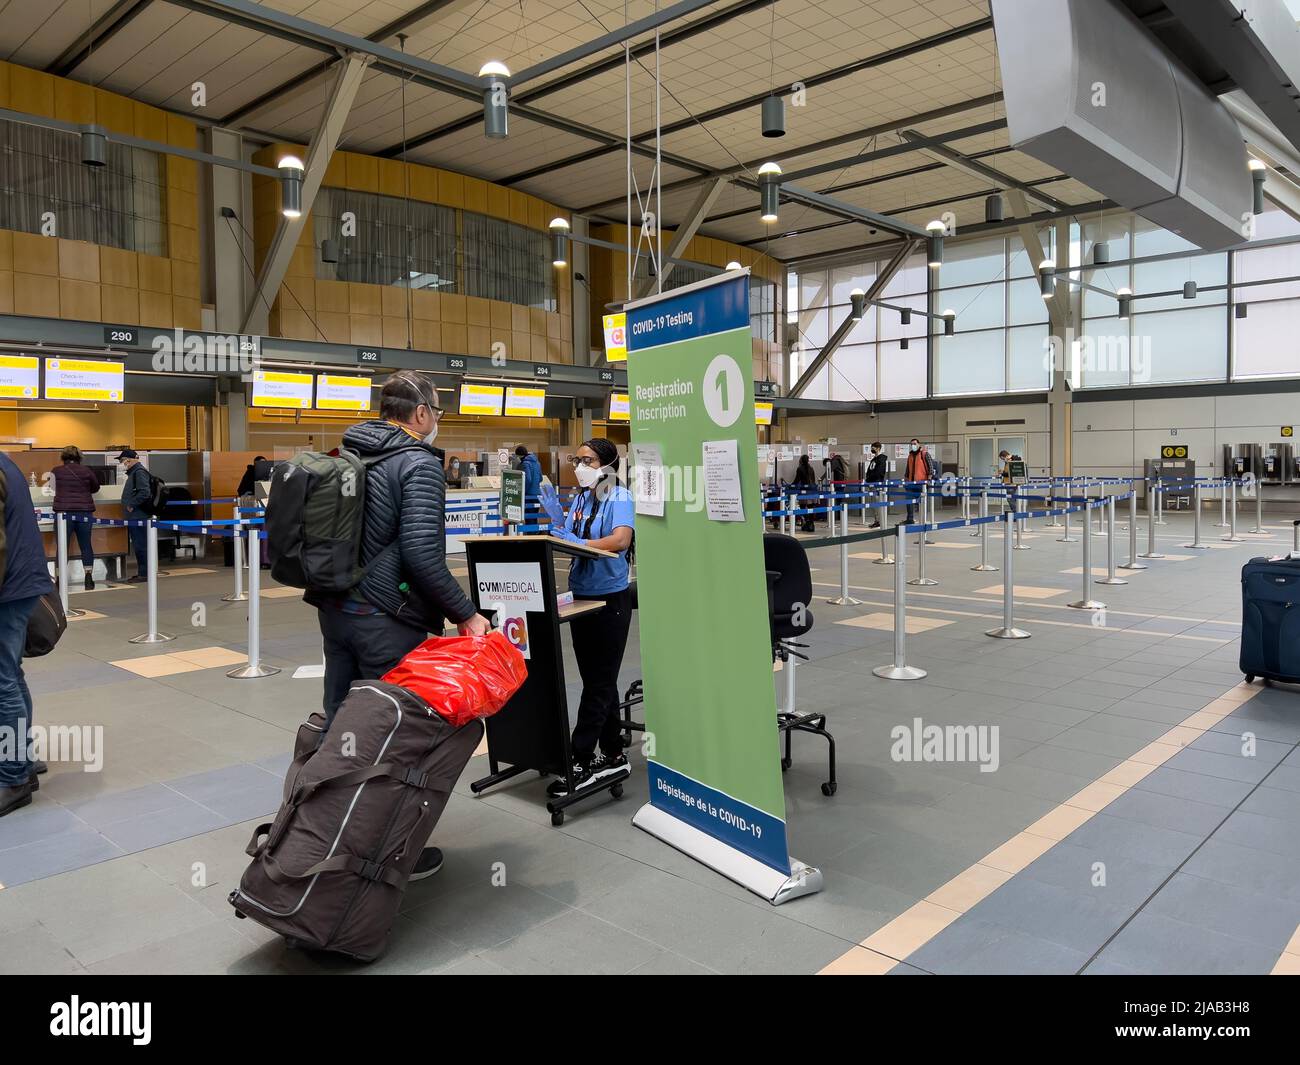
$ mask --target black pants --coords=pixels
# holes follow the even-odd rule
[[[620,699],[618,676],[628,636],[632,610],[630,591],[625,590],[605,596],[574,596],[579,600],[605,600],[604,610],[575,618],[570,624],[575,654],[583,686],[572,742],[574,756],[581,761],[591,760],[597,746],[608,756],[620,755],[623,750],[619,715],[616,710]]]
[[[428,635],[383,613],[360,615],[327,607],[317,609],[324,645],[325,667],[323,709],[329,726],[355,680],[377,680],[397,665],[400,659],[424,640]]]
[[[92,523],[87,520],[71,520],[67,522],[75,534],[87,576],[92,576],[94,557],[92,542]],[[85,516],[89,518],[88,512]]]
[[[136,556],[137,564],[137,573],[142,576],[147,575],[148,571],[148,529],[146,525],[128,526],[128,538]],[[124,515],[126,519],[134,521],[138,520],[143,521],[150,516],[142,510],[124,509]]]

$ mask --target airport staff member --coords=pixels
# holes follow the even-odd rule
[[[531,499],[537,496],[541,486],[542,474],[540,463],[536,456],[530,453],[524,445],[520,444],[515,448],[515,453],[519,461],[519,467],[525,475],[525,499]]]
[[[887,460],[883,453],[881,443],[877,441],[870,444],[870,458],[864,479],[869,483],[883,483],[887,476]],[[879,528],[881,524],[879,518],[879,511],[873,521],[868,528]]]
[[[98,492],[100,485],[97,476],[82,464],[82,454],[76,445],[68,445],[61,452],[61,465],[50,471],[55,487],[52,511],[78,515],[79,519],[66,522],[75,533],[82,556],[85,588],[90,591],[96,587],[93,577],[94,556],[92,542],[92,525],[88,519],[95,511],[94,494]]]
[[[144,521],[152,516],[142,506],[152,498],[150,477],[134,449],[125,448],[116,458],[127,472],[121,498],[125,518],[130,521]],[[128,536],[137,558],[137,573],[127,579],[127,583],[139,583],[147,581],[148,567],[148,542],[147,527],[143,525],[128,526]]]
[[[615,558],[572,559],[568,586],[578,601],[604,601],[604,609],[572,619],[570,629],[583,689],[572,739],[576,791],[631,773],[623,748],[619,714],[618,676],[628,636],[632,607],[629,583],[629,554],[633,539],[634,503],[631,493],[617,481],[619,458],[615,445],[605,438],[594,438],[581,445],[573,459],[579,489],[565,515],[553,485],[542,486],[541,505],[552,521],[552,535],[616,554]],[[562,778],[548,786],[549,796],[567,795],[568,783]]]

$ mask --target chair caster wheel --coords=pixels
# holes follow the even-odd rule
[[[821,785],[821,790],[824,796],[830,797],[836,794],[837,788],[837,782],[826,782]]]
[[[610,794],[616,799],[621,799],[623,796],[623,784],[617,784],[610,788]]]
[[[556,810],[551,815],[551,823],[553,827],[558,827],[563,825],[566,816],[562,810]]]
[[[792,758],[783,758],[781,761],[781,767],[783,772],[788,770],[792,765]]]
[[[1255,676],[1251,674],[1245,674],[1245,682],[1249,684],[1254,682]]]

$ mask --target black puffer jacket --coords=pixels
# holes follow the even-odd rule
[[[445,488],[442,451],[419,442],[399,427],[375,419],[352,427],[344,434],[343,445],[364,457],[397,450],[403,452],[374,466],[367,475],[365,522],[360,562],[365,566],[376,560],[357,589],[362,598],[384,612],[425,632],[440,633],[445,618],[457,624],[475,615],[475,606],[446,566],[444,522]],[[400,546],[377,557],[396,540]]]
[[[97,476],[85,466],[79,463],[65,461],[51,471],[55,486],[55,492],[52,509],[57,512],[95,512],[93,494],[98,492],[100,486]]]

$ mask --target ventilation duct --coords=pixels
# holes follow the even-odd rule
[[[1113,0],[991,0],[1011,145],[1056,168],[1125,207],[1204,249],[1219,249],[1242,242],[1251,203],[1251,185],[1244,145],[1236,123],[1219,101],[1170,56],[1144,26]]]

